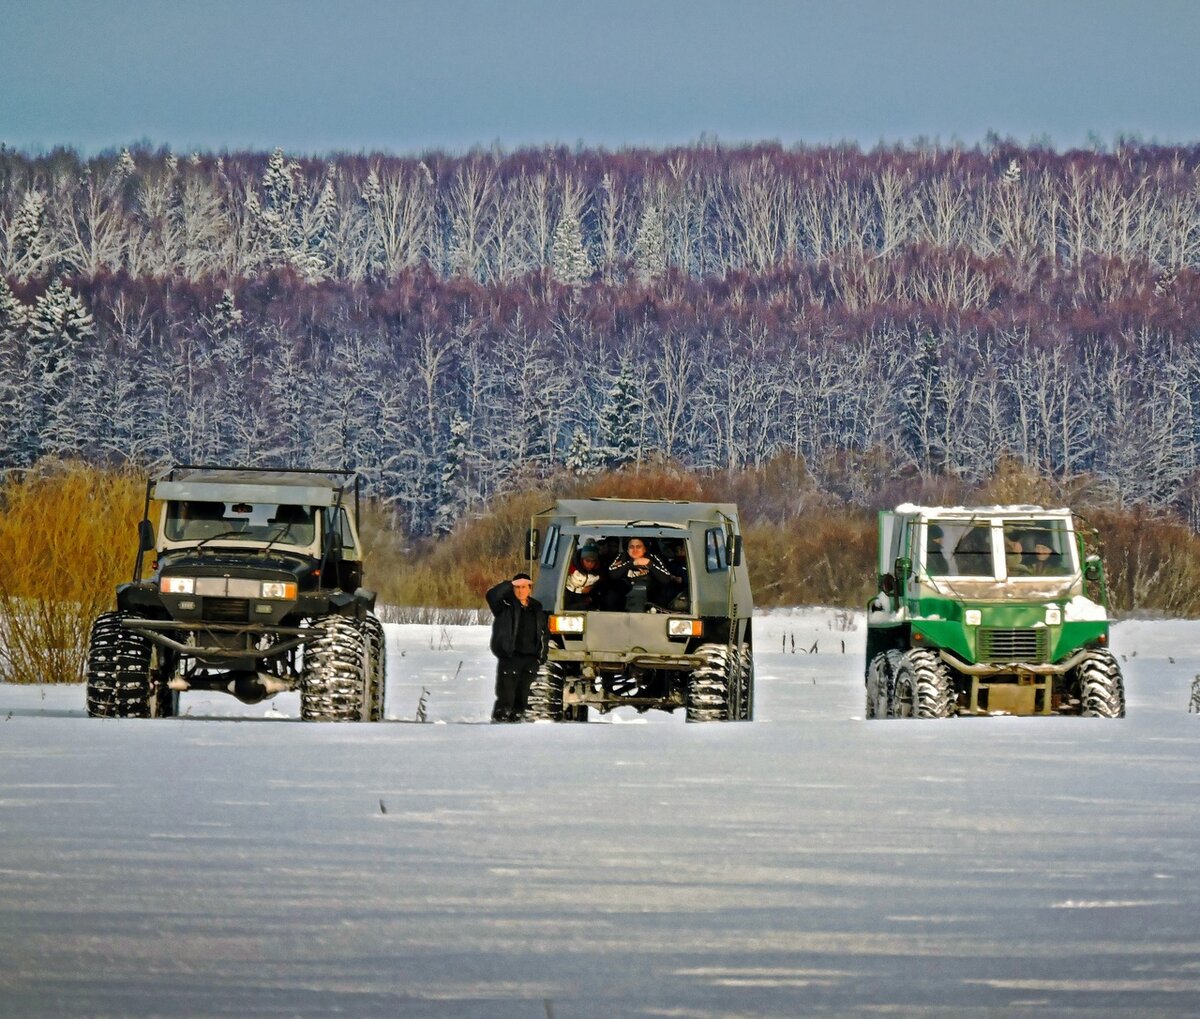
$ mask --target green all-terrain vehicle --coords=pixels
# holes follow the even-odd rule
[[[1110,650],[1106,584],[1100,557],[1087,554],[1070,510],[1046,510],[1036,506],[924,507],[906,505],[879,514],[878,593],[869,605],[866,662],[866,714],[868,718],[941,718],[956,714],[1081,715],[1115,718],[1125,714],[1124,685],[1119,665]]]
[[[180,466],[147,485],[144,517],[139,526],[139,547],[132,581],[117,587],[116,610],[101,614],[93,624],[86,665],[87,711],[93,717],[154,717],[176,715],[182,690],[224,691],[249,704],[286,690],[298,689],[303,720],[378,721],[384,713],[386,653],[383,627],[373,613],[375,593],[362,588],[362,546],[358,536],[359,477],[349,472],[248,469]],[[146,553],[155,555],[146,573]]]
[[[688,721],[750,720],[753,716],[752,601],[736,505],[714,503],[590,499],[561,501],[534,516],[527,549],[532,569],[536,563],[534,595],[550,613],[551,640],[548,663],[541,668],[530,692],[529,719],[586,721],[591,707],[603,713],[621,706],[669,711],[684,707]]]

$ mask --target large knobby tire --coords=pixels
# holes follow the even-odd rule
[[[386,684],[386,638],[382,623],[374,614],[368,612],[363,622],[369,645],[369,652],[372,668],[368,717],[370,721],[381,721],[385,716]]]
[[[524,717],[528,721],[537,721],[541,720],[564,721],[563,697],[564,679],[561,668],[557,663],[548,661],[540,666],[530,688],[526,711]]]
[[[891,706],[891,718],[946,718],[952,714],[955,704],[955,697],[949,670],[935,653],[925,649],[913,648],[901,653],[889,652],[893,679]]]
[[[368,626],[352,617],[329,615],[314,619],[314,626],[324,631],[305,645],[300,688],[301,719],[308,721],[366,721],[377,713],[373,703],[378,699],[380,713],[382,708],[382,694],[377,699],[373,692],[377,685],[378,670],[372,654]]]
[[[705,662],[693,670],[688,680],[686,704],[686,721],[691,722],[727,721],[736,717],[738,694],[735,684],[730,683],[731,674],[729,648],[724,645],[706,644],[697,649],[697,654],[703,657]]]
[[[1125,716],[1125,697],[1123,679],[1119,665],[1110,651],[1098,649],[1088,652],[1075,669],[1078,683],[1081,715],[1088,717],[1121,718]]]
[[[86,708],[90,717],[142,718],[171,716],[178,713],[178,693],[167,687],[155,645],[144,633],[124,627],[121,622],[128,614],[116,611],[101,614],[93,623],[86,660]]]
[[[866,678],[866,695],[865,718],[870,719],[884,719],[890,717],[892,693],[892,674],[889,653],[881,652],[872,659],[868,666]]]
[[[753,720],[754,711],[755,677],[753,654],[750,644],[744,642],[738,646],[737,657],[737,666],[736,675],[738,688],[737,711],[736,716],[738,720],[748,721]]]

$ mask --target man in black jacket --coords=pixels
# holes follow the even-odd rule
[[[502,581],[487,592],[486,597],[494,616],[490,649],[498,660],[495,690],[496,698],[492,718],[493,722],[515,722],[520,720],[527,707],[530,687],[540,665],[546,661],[548,650],[548,616],[539,602],[531,597],[532,581],[526,573],[519,573],[510,581]]]

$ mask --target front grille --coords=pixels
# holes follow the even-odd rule
[[[231,622],[244,622],[248,620],[249,614],[249,603],[248,599],[207,598],[204,604],[204,617],[210,621]]]
[[[984,661],[1019,662],[1043,662],[1047,660],[1049,630],[1044,627],[1017,629],[979,628],[977,639],[978,659]]]

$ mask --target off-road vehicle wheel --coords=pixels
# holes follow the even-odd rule
[[[305,648],[300,687],[301,718],[310,721],[368,721],[373,713],[373,690],[377,683],[377,670],[366,625],[350,617],[327,615],[315,619],[313,624],[324,632],[310,641]]]
[[[369,703],[369,721],[381,721],[385,716],[386,682],[386,638],[383,625],[373,613],[367,613],[363,622],[368,641],[368,646],[372,668]]]
[[[1123,680],[1119,665],[1113,655],[1108,650],[1089,651],[1075,669],[1078,683],[1082,715],[1090,717],[1120,718],[1125,716],[1125,698]]]
[[[98,616],[92,627],[86,661],[86,707],[90,717],[168,717],[178,713],[178,692],[168,689],[155,645],[143,634],[120,625],[125,612],[107,612]]]
[[[753,720],[755,684],[754,663],[752,649],[748,643],[743,643],[738,646],[735,676],[737,680],[738,694],[736,705],[737,711],[736,716],[737,720]]]
[[[525,717],[527,721],[549,720],[554,721],[564,721],[563,697],[564,679],[561,667],[558,663],[548,661],[540,666],[531,685]]]
[[[893,685],[892,718],[945,718],[950,716],[953,710],[955,699],[948,669],[932,651],[916,648],[900,653],[892,653]]]
[[[865,718],[870,719],[884,719],[890,717],[890,691],[891,663],[889,653],[881,652],[874,657],[869,665],[866,680],[866,697]]]
[[[706,644],[697,649],[697,653],[705,658],[705,663],[693,670],[688,680],[686,704],[686,718],[688,722],[727,721],[734,717],[732,700],[736,698],[736,691],[731,690],[728,648],[724,645]]]

